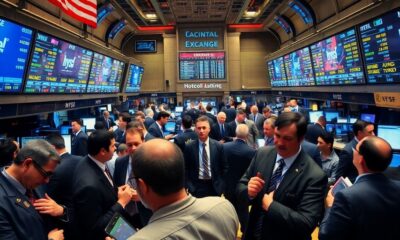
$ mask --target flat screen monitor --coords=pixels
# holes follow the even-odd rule
[[[357,118],[349,118],[349,121],[348,122],[353,124],[354,123],[357,121]]]
[[[377,134],[380,137],[386,140],[391,146],[393,150],[400,150],[400,126],[394,125],[378,125]]]
[[[286,71],[287,76],[287,80],[288,86],[311,86],[315,85],[314,77],[314,73],[312,67],[310,52],[308,47],[297,50],[291,53],[284,56],[284,63]]]
[[[20,146],[21,148],[24,147],[27,142],[34,140],[44,139],[46,137],[42,136],[24,136],[26,137],[21,137],[20,140],[21,141],[20,144],[21,144]]]
[[[359,27],[363,52],[363,56],[367,71],[367,81],[369,84],[384,83],[400,83],[400,47],[399,43],[400,33],[400,9],[396,9],[381,16],[373,19],[363,24],[359,25]]]
[[[351,124],[343,123],[338,123],[340,124],[335,124],[335,134],[338,136],[343,135],[347,135],[347,134],[352,132],[352,126]]]
[[[129,66],[125,92],[128,93],[135,93],[140,91],[141,83],[144,70],[144,68],[140,66],[134,64],[130,64]]]
[[[124,63],[120,61],[101,54],[95,52],[93,58],[92,67],[90,71],[89,79],[87,89],[87,93],[118,93],[120,89],[120,86],[124,69]]]
[[[0,75],[0,93],[17,93],[21,91],[22,87],[22,83],[24,76],[24,72],[28,61],[28,57],[30,49],[33,32],[32,29],[23,26],[7,20],[0,17],[0,64],[1,68]]]
[[[183,106],[176,106],[175,108],[175,112],[178,113],[184,112],[183,111]]]
[[[27,93],[84,93],[86,89],[90,66],[93,53],[92,51],[54,37],[41,33],[37,33],[31,61],[28,69],[26,82],[24,92]]]
[[[396,167],[400,166],[400,153],[394,153],[393,156],[392,160],[389,166],[390,167]]]
[[[180,52],[179,55],[179,78],[182,80],[197,80],[220,79],[225,79],[225,52]]]
[[[136,40],[135,43],[135,52],[140,53],[153,53],[157,52],[157,41],[155,40]]]
[[[340,117],[337,119],[337,123],[347,123],[347,121],[348,123],[347,118],[344,118]]]
[[[339,85],[358,84],[362,84],[365,82],[360,54],[356,36],[355,28],[352,28],[345,31],[318,42],[310,46],[313,63],[316,79],[316,85]]]
[[[65,135],[60,135],[63,137],[66,149],[68,153],[71,153],[71,135],[69,134]]]
[[[360,119],[366,122],[373,123],[375,123],[375,114],[366,113],[362,113],[360,116]]]
[[[66,135],[71,133],[71,126],[64,125],[60,127],[60,134],[62,135]]]
[[[168,121],[165,125],[165,132],[169,133],[173,133],[176,132],[176,122],[172,121]]]
[[[339,112],[324,112],[325,117],[327,122],[330,122],[337,123],[337,121],[339,117]]]
[[[323,111],[310,111],[309,114],[309,118],[311,123],[313,123],[317,122],[318,118],[321,116],[323,116]]]
[[[94,130],[95,128],[96,118],[81,118],[82,122],[83,120],[83,125],[85,126],[87,130]]]
[[[268,62],[269,75],[270,75],[271,82],[271,86],[274,87],[286,87],[287,85],[287,76],[285,70],[283,57],[280,57]]]
[[[333,132],[335,128],[335,124],[326,124],[325,129],[327,132],[332,133],[333,133]]]

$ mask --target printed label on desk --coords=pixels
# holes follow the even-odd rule
[[[376,106],[385,107],[387,107],[400,108],[400,93],[396,92],[376,92],[375,94],[374,92],[374,97]]]

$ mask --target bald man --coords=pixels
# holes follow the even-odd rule
[[[233,206],[225,199],[218,197],[207,197],[199,199],[187,194],[184,187],[185,183],[185,171],[183,155],[179,148],[174,144],[165,140],[159,139],[154,139],[143,144],[137,148],[132,160],[133,178],[136,182],[138,193],[142,202],[145,206],[153,211],[153,215],[150,220],[148,225],[143,228],[128,240],[152,239],[235,239],[238,226],[238,220]]]
[[[359,173],[354,185],[338,192],[332,197],[332,190],[329,191],[326,200],[327,211],[325,217],[320,226],[319,239],[323,240],[336,239],[350,239],[354,240],[377,239],[400,239],[399,217],[400,215],[400,182],[391,180],[384,176],[382,173],[389,165],[392,159],[392,150],[390,145],[384,140],[378,137],[370,136],[361,140],[353,149],[353,163]]]

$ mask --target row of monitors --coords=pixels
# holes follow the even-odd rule
[[[310,111],[309,113],[308,111],[310,123],[311,122],[312,123],[318,122],[317,121],[320,116],[325,116],[327,122],[330,123],[353,123],[358,119],[353,117],[346,118],[348,117],[343,117],[339,116],[341,115],[339,111]],[[375,121],[376,115],[371,113],[361,113],[359,119],[360,119],[366,122],[375,123]]]
[[[49,35],[39,32],[27,27],[0,17],[0,93],[116,93],[120,92],[121,84],[124,74],[126,64],[123,62]],[[144,68],[133,64],[129,64],[125,92],[130,93],[135,92],[139,92],[143,76]]]
[[[367,79],[367,84],[390,83],[400,83],[400,46],[398,43],[400,40],[400,9],[396,9],[376,18],[361,24],[303,48],[290,53],[267,62],[268,71],[271,81],[272,87],[305,86],[351,85],[360,84],[365,84]]]

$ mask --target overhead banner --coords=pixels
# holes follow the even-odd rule
[[[376,92],[375,94],[374,92],[374,97],[376,106],[383,107],[389,107],[396,108],[400,108],[400,93],[396,92]]]
[[[220,27],[216,27],[212,28],[206,27],[208,28],[179,28],[179,47],[180,51],[193,51],[214,50],[220,50],[224,49],[224,28]]]

